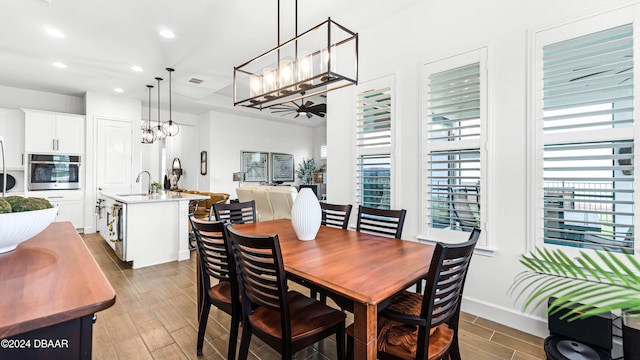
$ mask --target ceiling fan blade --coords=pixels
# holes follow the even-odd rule
[[[306,115],[306,116],[309,120],[313,115],[311,112],[307,112]]]
[[[293,109],[280,109],[282,110],[278,110],[272,111],[272,113],[276,113],[289,112],[293,112],[297,110]]]
[[[313,105],[314,103],[311,101],[307,101],[304,105],[304,107],[308,108],[309,107]]]
[[[294,117],[294,119],[298,117],[299,117],[299,113],[295,115],[297,116]]]
[[[299,107],[295,106],[296,107],[289,105],[280,105],[276,106],[270,108],[273,110],[277,110],[288,109],[295,110]]]
[[[326,104],[318,104],[307,108],[307,111],[311,112],[317,115],[321,113],[326,113]]]

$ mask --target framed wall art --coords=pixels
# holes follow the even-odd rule
[[[292,154],[271,153],[271,170],[272,182],[293,182],[294,180],[295,169],[294,164],[294,158]]]
[[[241,168],[245,175],[245,182],[268,182],[268,153],[262,152],[256,152],[242,151],[241,156]]]
[[[207,151],[201,151],[200,156],[200,171],[201,175],[206,175],[207,173]]]

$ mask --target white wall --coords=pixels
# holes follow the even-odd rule
[[[199,142],[198,157],[202,151],[207,151],[207,157],[206,161],[207,165],[207,172],[204,176],[200,172],[200,160],[198,163],[198,167],[196,171],[197,185],[195,189],[202,191],[211,191],[210,187],[211,171],[211,163],[209,158],[209,154],[212,142],[218,138],[211,136],[211,131],[212,123],[211,119],[213,116],[213,112],[207,112],[199,117],[198,135]]]
[[[232,180],[232,173],[240,171],[241,165],[241,151],[249,151],[272,152],[293,154],[295,167],[304,158],[309,158],[314,156],[313,148],[314,144],[314,129],[312,128],[253,118],[242,114],[234,115],[226,113],[211,112],[210,117],[206,120],[209,124],[209,144],[208,149],[209,179],[208,188],[200,189],[215,192],[221,192],[230,194],[232,198],[236,198],[235,188],[239,185]]]
[[[486,46],[489,50],[489,91],[492,100],[489,111],[490,156],[488,166],[487,188],[489,215],[486,234],[498,251],[494,256],[475,255],[465,289],[464,310],[539,335],[546,334],[546,317],[541,309],[532,314],[521,314],[521,304],[515,304],[508,291],[516,273],[523,270],[517,259],[527,248],[528,235],[525,231],[526,204],[525,200],[527,164],[526,160],[527,42],[528,31],[550,23],[568,19],[603,7],[598,0],[568,1],[543,0],[532,2],[501,0],[479,1],[427,1],[365,29],[356,29],[360,37],[360,82],[388,75],[395,75],[396,127],[396,160],[399,184],[397,197],[399,206],[408,210],[403,238],[415,240],[419,234],[420,210],[420,161],[421,81],[421,68],[423,64]],[[352,172],[354,156],[344,156],[352,153],[354,117],[354,95],[359,89],[352,87],[329,93],[328,99],[328,194],[328,201],[340,203],[353,202]]]
[[[71,96],[32,90],[3,86],[0,85],[0,108],[13,109],[18,109],[23,108],[59,112],[77,114],[81,115],[85,114],[85,104],[83,96]]]

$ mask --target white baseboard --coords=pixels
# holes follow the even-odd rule
[[[463,300],[461,310],[463,311],[507,326],[542,338],[549,336],[547,323],[547,319],[538,316],[520,312],[513,309],[496,305],[470,297],[463,296]]]

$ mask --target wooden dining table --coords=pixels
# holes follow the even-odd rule
[[[416,242],[394,239],[358,232],[322,226],[314,240],[302,241],[298,239],[289,219],[282,219],[270,221],[233,225],[236,230],[249,234],[262,235],[278,234],[285,270],[290,275],[322,290],[331,296],[332,294],[352,302],[354,319],[354,359],[377,359],[377,319],[378,307],[395,294],[410,286],[427,274],[434,247]]]

